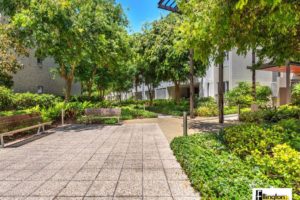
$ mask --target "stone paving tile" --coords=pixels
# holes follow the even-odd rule
[[[198,195],[191,186],[189,181],[169,181],[170,188],[173,196],[178,197],[198,197]]]
[[[175,160],[171,159],[172,160],[162,160],[163,165],[165,169],[174,168],[181,169],[181,167],[179,163]]]
[[[0,195],[5,193],[7,191],[20,183],[22,182],[20,181],[0,181]]]
[[[77,172],[77,170],[61,170],[57,172],[51,179],[52,180],[61,181],[66,180],[70,180],[74,177]]]
[[[142,169],[124,169],[121,171],[120,180],[123,181],[142,181],[143,176],[143,172]]]
[[[10,175],[16,172],[16,170],[0,170],[0,180],[4,180]]]
[[[167,181],[155,180],[145,180],[143,184],[143,188],[144,196],[148,197],[159,196],[171,196],[171,191],[170,193],[169,187]]]
[[[92,181],[70,181],[67,186],[57,195],[59,196],[81,196],[83,197],[85,195],[92,183]]]
[[[166,170],[166,175],[168,180],[188,180],[188,177],[187,176],[182,169],[178,169],[174,168],[176,169],[166,169],[165,172]]]
[[[163,169],[163,165],[161,160],[143,160],[143,168],[156,169]]]
[[[15,196],[13,197],[27,196],[29,195],[43,183],[42,181],[26,181],[22,182],[18,185],[10,190],[3,195],[5,196]]]
[[[66,186],[68,182],[66,181],[48,181],[45,183],[35,191],[30,195],[32,196],[55,196]]]
[[[166,180],[166,177],[163,169],[144,169],[143,174],[144,181],[145,180]]]
[[[33,181],[44,181],[50,179],[53,175],[57,173],[57,170],[40,170],[42,171],[37,171],[39,172],[35,173],[27,178],[26,180]]]
[[[101,197],[113,196],[117,185],[117,181],[95,181],[90,188],[86,195],[86,196],[99,197],[103,196]]]
[[[118,180],[121,172],[121,169],[102,169],[98,176],[97,175],[96,180],[102,180],[111,181]]]
[[[7,179],[4,180],[24,180],[28,178],[29,176],[34,175],[32,174],[39,172],[36,170],[21,170],[17,172],[5,178]]]
[[[14,149],[6,148],[0,150],[0,200],[20,199],[39,200],[47,199],[76,200],[91,199],[109,200],[200,200],[199,194],[195,193],[188,180],[174,156],[165,137],[156,124],[133,124],[135,125],[112,126],[84,126],[74,125],[63,128],[57,128],[55,133]]]
[[[115,194],[115,196],[120,197],[126,197],[142,196],[142,192],[143,188],[142,185],[142,181],[138,181],[134,180],[136,181],[119,181],[117,187]]]
[[[72,179],[72,180],[76,180],[80,181],[85,180],[83,181],[94,180],[96,179],[96,177],[100,171],[99,169],[81,169],[80,171],[76,173],[76,174]]]
[[[56,197],[52,196],[54,197],[40,197],[42,196],[36,197],[31,196],[24,199],[27,200],[52,200]]]

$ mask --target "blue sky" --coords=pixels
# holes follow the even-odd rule
[[[154,20],[159,19],[161,15],[166,15],[167,13],[168,12],[162,10],[157,7],[157,4],[159,0],[116,0],[116,2],[121,4],[127,16],[130,23],[130,29],[129,27],[130,32],[139,32],[141,29],[142,25],[146,22],[150,22]]]

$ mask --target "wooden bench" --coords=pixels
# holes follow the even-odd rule
[[[14,134],[30,130],[37,128],[38,129],[37,134],[41,134],[40,133],[45,131],[45,125],[51,125],[52,122],[42,122],[42,118],[40,114],[38,113],[34,113],[30,114],[24,114],[11,116],[5,117],[0,117],[0,139],[1,145],[0,147],[4,148],[4,141],[3,137],[6,136],[14,135]]]
[[[118,124],[120,122],[121,110],[120,108],[91,108],[89,109],[85,109],[85,115],[87,118],[88,121],[89,119],[90,118],[96,116],[102,118],[116,118],[118,120]]]

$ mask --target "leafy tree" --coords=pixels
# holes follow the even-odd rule
[[[77,66],[85,66],[87,60],[86,57],[96,63],[101,62],[102,66],[107,65],[114,56],[109,50],[111,46],[117,45],[118,40],[113,41],[120,36],[127,22],[120,6],[115,4],[113,0],[90,0],[86,1],[76,0],[52,0],[38,1],[32,0],[26,8],[21,8],[19,12],[13,16],[13,23],[18,30],[20,37],[24,40],[31,41],[30,47],[36,47],[36,54],[39,58],[48,56],[53,57],[59,66],[58,70],[61,77],[65,79],[66,87],[65,99],[68,100],[71,93],[71,89],[75,76]]]
[[[179,22],[181,18],[177,15],[171,14],[163,18],[152,23],[153,40],[155,41],[154,45],[151,47],[153,52],[157,55],[160,64],[157,67],[157,71],[158,75],[162,80],[167,81],[172,81],[175,86],[175,99],[178,104],[180,97],[180,86],[181,82],[188,81],[190,73],[189,56],[189,51],[186,49],[176,49],[175,46],[177,41],[181,40],[180,36],[175,30],[176,25],[181,22]],[[207,67],[199,61],[193,64],[195,69],[194,75],[198,75],[203,76]]]
[[[0,49],[0,85],[2,85],[8,87],[13,87],[12,74],[17,72],[17,71],[23,67],[21,63],[18,61],[17,56],[20,55],[26,55],[28,54],[26,50],[21,43],[17,42],[16,39],[14,39],[13,35],[9,34],[11,31],[11,26],[8,24],[1,24],[0,22],[0,42],[1,40]]]
[[[229,105],[232,106],[238,106],[239,112],[240,115],[240,108],[249,106],[255,101],[262,105],[265,104],[270,101],[270,97],[272,93],[271,89],[267,86],[265,86],[257,85],[257,95],[256,99],[253,98],[252,93],[252,89],[250,83],[244,82],[240,82],[237,87],[234,88],[226,93],[226,99]]]
[[[292,92],[292,100],[294,104],[300,105],[300,83],[299,83],[295,85],[294,86]]]

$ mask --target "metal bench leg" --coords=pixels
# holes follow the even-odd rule
[[[3,134],[0,138],[1,144],[1,148],[4,148],[4,141]]]
[[[37,135],[40,135],[41,127],[40,125],[37,132]]]

